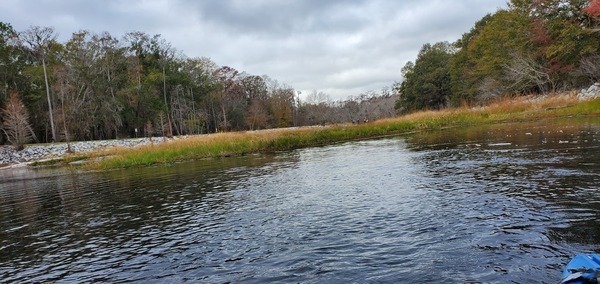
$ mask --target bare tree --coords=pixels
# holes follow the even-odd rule
[[[56,40],[56,35],[53,28],[49,27],[32,26],[30,29],[20,34],[20,37],[25,44],[30,48],[33,53],[42,63],[48,104],[50,121],[53,141],[56,141],[56,131],[54,123],[52,104],[46,64],[47,60],[47,54],[50,44]]]
[[[34,133],[28,121],[29,119],[29,115],[27,110],[22,102],[18,97],[17,93],[12,93],[9,98],[2,112],[4,118],[3,127],[2,129],[8,140],[17,150],[21,150],[24,148],[24,144],[31,142],[32,138],[35,138]]]
[[[223,66],[212,72],[212,76],[216,79],[220,86],[220,88],[214,92],[215,101],[219,103],[222,115],[222,120],[220,123],[221,130],[227,131],[231,126],[231,121],[227,120],[231,117],[228,115],[230,110],[238,99],[242,99],[243,94],[242,94],[238,78],[240,72],[230,66]]]
[[[266,81],[262,76],[250,75],[243,78],[240,82],[241,88],[245,98],[246,104],[244,112],[245,114],[245,125],[251,130],[258,129],[266,127],[268,120],[269,95]]]
[[[306,102],[310,104],[323,104],[321,103],[328,105],[332,103],[332,99],[331,99],[330,95],[321,91],[314,90],[309,94],[308,94],[306,98]]]
[[[144,134],[145,136],[150,138],[150,140],[151,140],[154,133],[154,128],[152,122],[149,120],[148,119],[144,127]]]
[[[550,75],[545,71],[543,66],[530,57],[519,54],[516,54],[510,64],[505,65],[506,75],[509,81],[513,82],[512,86],[514,89],[521,90],[528,88],[537,87],[542,94],[546,94],[549,91],[554,91],[555,85]]]
[[[158,62],[162,70],[163,88],[163,96],[166,109],[168,129],[167,136],[172,137],[173,136],[172,121],[172,116],[169,109],[169,104],[167,98],[166,72],[167,67],[174,59],[176,50],[172,47],[170,43],[163,39],[159,39],[157,34],[154,39],[159,58]]]
[[[330,96],[326,93],[319,91],[314,90],[307,95],[305,102],[303,106],[304,112],[306,116],[307,123],[311,125],[318,125],[316,124],[324,125],[331,122],[332,118],[332,110],[333,102]]]
[[[591,55],[584,58],[580,60],[579,68],[575,70],[576,75],[581,75],[589,78],[595,82],[600,82],[600,53],[595,55]]]
[[[251,130],[259,129],[263,128],[267,125],[268,117],[266,107],[262,105],[260,101],[253,101],[250,105],[245,117],[246,123]]]

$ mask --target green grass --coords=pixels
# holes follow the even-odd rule
[[[223,133],[197,136],[131,149],[119,149],[89,154],[87,159],[102,158],[88,164],[89,169],[102,170],[176,163],[180,161],[225,157],[250,154],[283,151],[307,147],[324,145],[346,141],[403,134],[419,131],[424,131],[463,126],[511,122],[522,122],[549,118],[583,116],[600,116],[600,98],[592,101],[578,102],[574,97],[549,97],[542,100],[513,99],[495,102],[485,107],[475,108],[463,108],[420,112],[391,119],[387,119],[359,125],[337,125],[325,127],[318,127],[268,130],[264,131]]]

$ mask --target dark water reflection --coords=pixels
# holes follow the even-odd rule
[[[446,282],[450,283],[479,282],[558,282],[561,268],[573,254],[600,250],[600,119],[557,121],[451,130],[414,135],[410,137],[347,143],[340,145],[300,150],[286,153],[178,164],[173,166],[86,174],[61,170],[19,171],[0,171],[0,282],[294,282]]]

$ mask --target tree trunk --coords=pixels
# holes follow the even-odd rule
[[[56,143],[56,132],[54,124],[53,113],[49,86],[47,73],[45,61],[45,57],[42,57],[43,68],[46,91],[49,110],[49,115],[51,127],[52,137],[52,141]]]
[[[69,136],[68,131],[66,120],[67,120],[64,109],[64,91],[62,83],[61,84],[61,110],[63,118],[63,128],[65,135],[65,140],[67,143],[67,153],[72,153],[72,150],[70,144],[70,140]]]
[[[226,132],[228,128],[227,116],[225,107],[224,103],[221,103],[221,108],[223,115],[223,128],[224,128]]]
[[[166,85],[166,76],[165,67],[164,65],[162,69],[163,73],[163,94],[166,108],[167,120],[168,126],[168,130],[167,137],[171,137],[173,136],[173,132],[171,120],[171,117],[167,100]]]

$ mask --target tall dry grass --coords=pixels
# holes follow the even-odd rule
[[[571,106],[580,103],[576,93],[572,92],[573,93],[553,93],[545,96],[533,95],[512,97],[508,96],[502,97],[494,100],[486,106],[479,108],[473,108],[474,111],[481,110],[492,113],[511,113],[520,112],[537,111]]]
[[[95,169],[108,169],[174,163],[180,161],[241,155],[252,153],[280,151],[327,144],[350,140],[401,134],[416,131],[432,130],[441,128],[510,121],[525,121],[534,119],[580,115],[600,115],[600,99],[580,103],[574,94],[564,95],[555,94],[543,97],[529,96],[513,98],[501,98],[485,106],[472,108],[466,107],[436,111],[423,111],[388,119],[357,125],[336,125],[321,127],[290,128],[255,131],[223,133],[193,136],[153,145],[148,145],[133,149],[115,149],[103,152],[90,154],[89,158],[105,157],[88,165]]]

